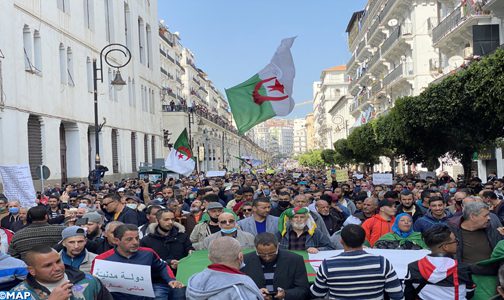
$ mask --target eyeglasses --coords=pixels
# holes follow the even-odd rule
[[[256,252],[257,256],[262,257],[273,257],[277,255],[278,253],[278,247],[277,250],[273,253],[259,253],[256,249]]]
[[[115,201],[111,201],[109,202],[100,204],[104,207],[106,207]]]
[[[251,207],[250,209],[243,209],[243,211],[248,212],[252,211]]]
[[[235,223],[235,220],[233,219],[229,219],[231,220],[222,220],[218,222],[222,225],[229,224],[230,224],[230,225]]]

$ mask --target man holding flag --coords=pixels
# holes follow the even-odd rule
[[[170,170],[177,173],[185,176],[189,176],[194,171],[196,163],[189,142],[187,131],[185,128],[177,139],[173,147],[165,161],[165,167]]]
[[[294,41],[295,37],[283,39],[275,54],[268,65],[256,74],[246,81],[236,86],[226,90],[228,100],[240,136],[256,125],[276,116],[285,116],[292,112],[295,104],[292,95],[293,82],[295,75],[295,69],[290,49]]]

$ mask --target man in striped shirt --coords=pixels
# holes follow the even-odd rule
[[[386,258],[369,254],[363,250],[363,246],[365,239],[365,232],[360,226],[351,224],[344,227],[341,232],[341,242],[344,248],[344,252],[330,259],[324,260],[318,270],[315,282],[310,289],[313,296],[321,298],[329,294],[329,299],[357,299],[361,300],[384,299],[384,294],[388,295],[389,299],[403,299],[404,296],[401,284],[391,264]]]

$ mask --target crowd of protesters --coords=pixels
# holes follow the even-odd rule
[[[435,178],[420,179],[414,176],[396,177],[393,185],[374,185],[370,174],[338,183],[324,171],[301,169],[274,173],[228,174],[224,177],[207,178],[203,175],[153,182],[137,179],[125,179],[119,182],[106,182],[97,189],[84,183],[50,187],[38,196],[35,207],[24,207],[15,199],[0,198],[0,291],[30,291],[33,299],[151,299],[143,297],[111,291],[96,277],[92,276],[94,264],[97,260],[150,266],[153,290],[157,299],[312,299],[328,297],[332,299],[500,299],[504,296],[504,248],[504,219],[503,180],[491,176],[486,183],[475,177],[468,182],[455,181],[445,171]],[[410,264],[405,279],[398,279],[391,260],[365,252],[366,248],[391,249],[402,251],[429,250],[431,254]],[[187,287],[176,279],[180,260],[200,250],[206,250],[212,265],[189,279]],[[323,261],[312,284],[309,283],[303,257],[291,251],[304,251],[313,255],[321,251],[343,249],[341,254]],[[249,253],[241,251],[248,248],[256,250]]]

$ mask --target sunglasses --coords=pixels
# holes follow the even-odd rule
[[[251,207],[250,209],[243,209],[243,211],[248,212],[252,211]]]
[[[233,219],[229,219],[231,220],[222,220],[218,222],[222,225],[229,224],[234,224],[235,222],[235,220]]]
[[[110,202],[100,204],[104,207],[106,207],[115,201],[110,201],[112,202]]]

